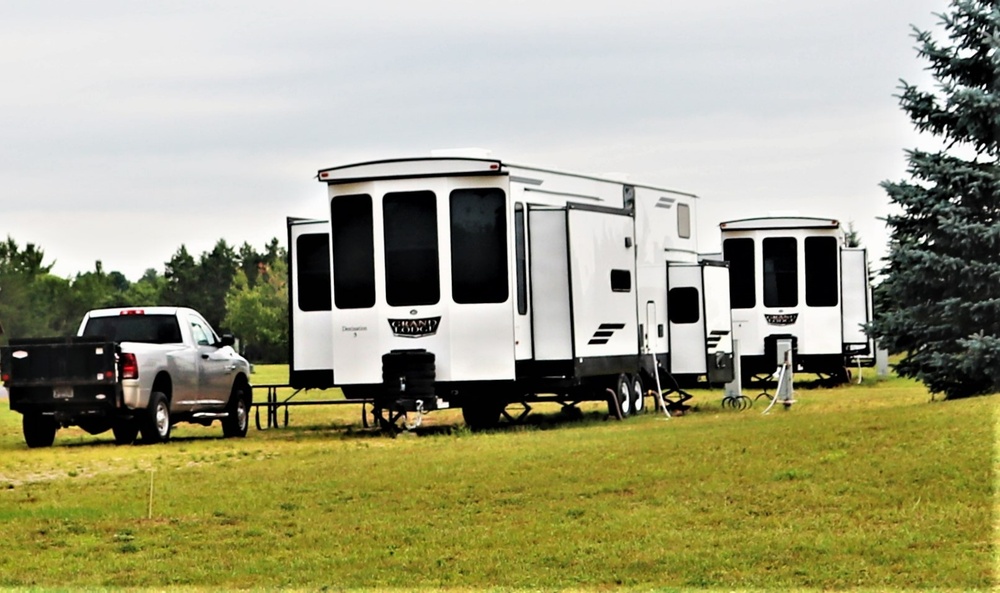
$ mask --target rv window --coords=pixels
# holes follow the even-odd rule
[[[517,297],[517,310],[519,315],[526,315],[528,311],[527,296],[526,246],[524,206],[518,202],[515,207],[515,216],[514,220],[515,228],[515,234]]]
[[[297,301],[299,309],[303,311],[329,311],[331,307],[331,289],[329,247],[329,240],[327,234],[317,233],[300,235],[296,241],[296,268],[298,281],[297,286]]]
[[[507,249],[506,202],[504,191],[497,188],[455,189],[450,195],[452,295],[455,303],[464,304],[487,303],[501,303],[507,301],[509,293]]]
[[[723,241],[723,258],[730,264],[730,293],[731,307],[735,309],[755,308],[756,304],[755,283],[755,244],[752,238],[734,238]]]
[[[333,279],[334,301],[337,308],[342,309],[370,308],[375,305],[375,285],[372,198],[367,194],[336,196],[331,201],[331,230],[333,261]]]
[[[806,302],[807,306],[824,307],[837,306],[839,302],[838,271],[839,250],[837,238],[830,236],[823,237],[808,237],[804,240],[805,260],[805,274]]]
[[[617,269],[611,271],[611,288],[613,292],[631,292],[631,274],[629,270],[621,270]]]
[[[436,304],[440,299],[436,196],[430,191],[387,193],[383,199],[383,220],[385,252],[386,300],[390,306],[408,306]]]
[[[691,225],[690,206],[686,204],[678,203],[677,209],[678,237],[687,239],[691,237]]]
[[[671,323],[678,324],[690,324],[697,323],[700,319],[700,300],[698,288],[693,287],[679,287],[668,290],[668,318]]]
[[[793,307],[798,305],[797,250],[797,242],[795,238],[788,237],[764,238],[762,244],[764,284],[764,307]]]

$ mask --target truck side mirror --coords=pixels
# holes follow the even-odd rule
[[[220,343],[222,347],[229,346],[235,346],[235,339],[234,335],[229,333],[224,333],[221,337]]]

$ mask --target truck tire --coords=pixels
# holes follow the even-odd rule
[[[24,438],[26,443],[29,448],[36,448],[49,447],[53,444],[57,426],[55,421],[52,417],[34,413],[25,413],[22,418],[22,426]]]
[[[153,392],[150,397],[149,406],[139,428],[141,433],[143,442],[148,443],[159,443],[169,441],[171,426],[169,403],[165,395],[161,392]]]
[[[116,445],[130,445],[134,443],[138,435],[139,429],[135,421],[131,419],[124,419],[113,422],[112,429]]]
[[[222,419],[223,434],[225,438],[240,438],[245,437],[248,431],[249,424],[250,396],[248,392],[248,388],[244,385],[238,384],[234,384],[227,407],[227,416]]]

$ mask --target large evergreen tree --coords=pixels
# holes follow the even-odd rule
[[[907,150],[909,180],[882,183],[899,212],[887,218],[890,236],[883,283],[877,288],[877,316],[871,330],[885,348],[904,356],[895,368],[900,375],[920,379],[933,392],[954,398],[1000,391],[1000,5],[997,0],[952,0],[947,13],[939,15],[946,39],[940,42],[929,32],[915,29],[918,55],[929,62],[929,69],[938,84],[935,90],[922,90],[903,81],[899,101],[918,131],[932,135],[944,147],[937,151]]]

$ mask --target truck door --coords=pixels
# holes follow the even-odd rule
[[[233,376],[233,350],[229,347],[222,347],[217,336],[208,324],[202,318],[191,315],[188,320],[198,353],[198,393],[196,407],[205,405],[214,406],[227,402],[231,391]]]

